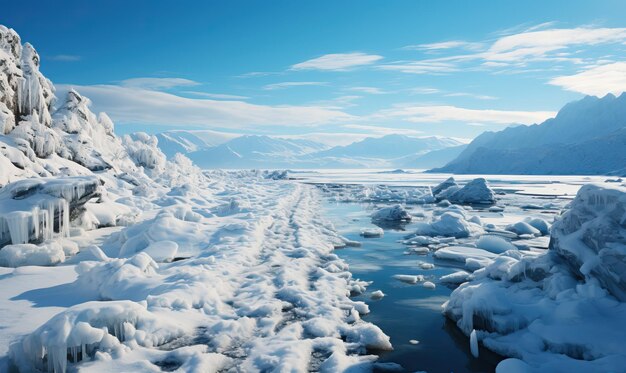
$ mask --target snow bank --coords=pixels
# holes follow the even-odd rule
[[[625,282],[626,264],[626,230],[624,226],[626,206],[626,187],[590,184],[582,187],[569,207],[553,225],[550,250],[543,252],[526,252],[511,250],[490,259],[490,263],[474,272],[468,281],[455,290],[444,307],[444,312],[467,335],[471,334],[486,347],[500,354],[523,360],[505,359],[498,367],[498,372],[506,370],[566,372],[576,371],[593,372],[620,371],[626,364],[626,351],[623,347],[623,331],[617,326],[626,324]],[[434,254],[447,252],[443,249]]]

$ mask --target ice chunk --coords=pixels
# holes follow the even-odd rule
[[[427,281],[426,281],[422,284],[424,288],[431,289],[435,289],[436,287],[436,286],[433,282]]]
[[[463,215],[455,212],[446,212],[429,223],[419,222],[416,228],[416,235],[437,236],[442,236],[460,238],[467,237],[478,234],[483,233],[482,227],[474,223],[467,221]]]
[[[412,219],[411,215],[400,205],[398,204],[391,207],[387,207],[379,210],[372,215],[372,221],[409,221]]]
[[[510,242],[504,238],[499,236],[493,235],[483,235],[477,240],[476,245],[479,248],[497,254],[502,253],[509,250],[517,250],[517,247]]]
[[[513,232],[519,235],[525,235],[540,236],[541,234],[540,230],[537,229],[527,222],[523,221],[506,226],[506,230]]]
[[[394,275],[393,278],[402,282],[403,282],[411,284],[416,284],[416,283],[424,280],[424,276],[422,275],[409,275],[397,274],[399,275]]]
[[[382,299],[385,295],[381,290],[378,290],[371,293],[370,298],[376,300]]]
[[[381,237],[384,235],[384,230],[378,227],[373,227],[371,228],[365,228],[361,230],[361,236],[368,238],[372,238]]]

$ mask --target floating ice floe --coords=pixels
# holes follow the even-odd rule
[[[378,227],[373,227],[369,228],[365,228],[361,230],[361,236],[368,238],[374,238],[381,237],[385,234],[384,233],[383,229]]]

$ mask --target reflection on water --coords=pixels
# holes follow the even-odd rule
[[[451,322],[441,314],[441,304],[447,300],[452,289],[438,283],[439,277],[459,270],[452,267],[444,267],[437,261],[435,268],[428,270],[420,269],[419,264],[423,262],[434,263],[431,255],[405,255],[406,247],[399,242],[412,228],[412,224],[397,226],[382,226],[386,234],[380,238],[364,238],[359,236],[360,229],[374,226],[370,221],[368,206],[364,204],[350,203],[334,204],[328,203],[326,207],[327,215],[335,225],[339,232],[349,239],[362,242],[362,247],[350,247],[335,251],[339,256],[346,260],[354,277],[372,282],[366,293],[354,298],[368,303],[371,312],[363,318],[376,324],[389,336],[394,347],[394,351],[372,351],[380,355],[380,362],[394,362],[403,366],[406,371],[449,372],[493,372],[497,364],[502,358],[481,347],[479,359],[472,357],[469,347],[469,339]],[[411,275],[424,275],[426,280],[437,283],[436,289],[426,289],[420,284],[406,284],[391,277],[398,274]],[[379,300],[370,300],[369,293],[381,289],[386,296]],[[410,343],[411,340],[418,340],[417,344]]]

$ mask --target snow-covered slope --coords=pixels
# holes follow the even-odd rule
[[[432,170],[437,172],[503,174],[605,174],[621,169],[626,162],[626,154],[623,150],[626,139],[626,93],[616,97],[610,94],[602,98],[589,96],[579,101],[570,103],[563,107],[555,117],[537,125],[511,127],[499,132],[487,132],[479,136],[455,159],[442,168]]]
[[[295,164],[300,157],[328,148],[322,144],[313,141],[297,139],[287,139],[254,135],[244,135],[217,146],[189,153],[188,156],[199,166],[203,168],[274,168],[287,167],[291,164]]]
[[[159,147],[164,154],[169,158],[173,157],[177,153],[185,154],[217,146],[222,144],[239,136],[239,135],[207,130],[172,130],[156,134],[158,141]]]
[[[439,137],[413,137],[395,134],[376,138],[371,137],[345,146],[339,146],[314,154],[316,158],[332,157],[353,158],[367,158],[390,159],[397,158],[413,154],[423,154],[435,150],[443,149],[449,147],[461,145],[462,143],[454,139]]]
[[[450,153],[433,154],[423,162],[416,158],[421,155],[426,155],[432,151],[441,151],[447,148],[460,146],[461,142],[448,138],[432,137],[418,138],[401,135],[389,135],[378,138],[368,138],[346,146],[339,146],[328,149],[325,145],[308,140],[275,138],[266,136],[243,136],[214,147],[189,153],[188,155],[195,163],[204,168],[360,168],[418,167],[426,162],[431,166],[446,164],[441,159],[452,159]]]
[[[464,144],[462,145],[452,146],[441,149],[433,150],[417,156],[413,155],[405,157],[402,161],[405,164],[399,166],[406,168],[423,169],[427,169],[444,166],[460,155],[468,145]]]

